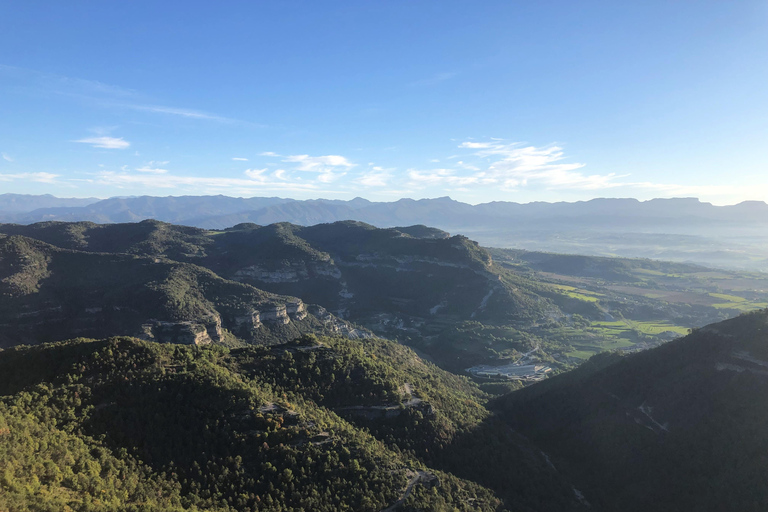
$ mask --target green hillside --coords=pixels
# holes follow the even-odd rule
[[[74,336],[105,336],[124,334],[177,343],[205,344],[214,342],[227,344],[284,342],[308,332],[333,332],[347,325],[329,316],[321,320],[306,311],[306,307],[299,299],[271,294],[246,284],[225,280],[203,267],[156,257],[78,251],[62,249],[20,235],[13,235],[0,239],[0,307],[0,346],[51,341]]]
[[[568,486],[537,457],[533,466],[531,456],[508,460],[515,470],[497,469],[508,477],[496,492],[446,471],[450,461],[438,454],[464,435],[479,436],[489,415],[478,401],[480,393],[473,385],[420,361],[410,350],[389,342],[306,337],[296,342],[274,348],[254,347],[235,349],[158,344],[130,338],[72,341],[1,351],[0,359],[0,506],[12,510],[175,510],[381,510],[394,503],[402,510],[575,510],[579,508]],[[373,414],[360,417],[361,407],[382,407]],[[474,458],[490,460],[481,450]],[[455,452],[469,454],[461,445]],[[477,466],[468,457],[467,468]],[[489,479],[480,473],[473,480]],[[431,457],[425,447],[437,452]]]

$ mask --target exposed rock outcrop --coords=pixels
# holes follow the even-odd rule
[[[142,325],[142,338],[162,343],[171,343],[193,345],[207,345],[212,343],[221,341],[222,334],[221,321],[220,316],[214,316],[206,320],[202,320],[198,322],[188,321],[173,322],[157,320],[150,320],[146,323]]]
[[[356,328],[347,322],[333,315],[324,308],[317,305],[309,305],[309,312],[324,324],[325,328],[332,333],[344,336],[351,339],[363,339],[375,337],[368,331]]]

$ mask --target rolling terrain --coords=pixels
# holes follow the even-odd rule
[[[482,248],[468,238],[421,226],[381,229],[358,222],[342,222],[305,227],[284,223],[261,226],[249,223],[215,231],[151,221],[111,224],[49,222],[29,225],[0,225],[4,245],[28,252],[29,262],[15,267],[11,257],[6,257],[4,283],[26,283],[6,323],[35,324],[35,314],[82,320],[83,325],[58,333],[62,337],[120,334],[140,335],[149,319],[165,322],[197,322],[196,331],[210,330],[217,338],[254,344],[272,336],[279,341],[304,332],[337,332],[354,336],[367,335],[348,321],[413,346],[445,368],[458,372],[480,365],[495,367],[518,366],[565,369],[603,350],[636,350],[658,345],[697,327],[768,304],[768,282],[761,275],[709,269],[693,265],[626,259],[586,257]],[[116,329],[105,316],[125,306],[126,314],[112,314],[124,322],[133,314],[133,326]],[[65,304],[52,298],[55,289],[60,296],[76,295],[80,298]],[[88,296],[106,287],[111,291],[102,297]],[[84,331],[87,322],[105,329]],[[76,292],[78,285],[92,290]]]
[[[322,308],[305,305],[300,299],[272,294],[245,284],[225,280],[203,267],[155,257],[138,256],[121,253],[85,252],[59,248],[41,241],[17,235],[0,238],[0,293],[3,299],[0,303],[0,346],[46,342],[77,336],[106,336],[120,333],[165,342],[199,345],[213,343],[273,343],[286,341],[307,332],[342,332],[352,335],[368,335],[329,314]]]
[[[768,206],[764,202],[750,201],[728,206],[717,206],[691,198],[657,199],[642,201],[631,199],[596,199],[571,203],[530,203],[496,202],[474,205],[458,202],[447,197],[421,200],[403,199],[392,202],[373,202],[358,198],[348,201],[319,199],[302,201],[282,198],[235,198],[222,196],[138,197],[95,199],[60,199],[49,196],[27,196],[4,194],[0,196],[0,221],[26,224],[52,220],[121,223],[152,219],[210,229],[222,229],[241,223],[269,224],[287,222],[304,226],[348,220],[360,221],[382,228],[419,224],[434,226],[453,233],[462,233],[486,246],[615,257],[641,257],[699,264],[712,267],[764,271],[768,270]]]

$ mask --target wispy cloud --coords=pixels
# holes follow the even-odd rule
[[[31,173],[1,174],[0,175],[0,181],[13,181],[17,180],[30,181],[42,183],[56,183],[60,175],[44,172],[33,172]]]
[[[111,85],[95,80],[90,80],[50,73],[42,72],[30,69],[0,64],[0,74],[9,81],[20,85],[26,89],[43,93],[53,93],[72,96],[87,95],[93,97],[104,97],[121,98],[134,97],[138,95],[135,90]]]
[[[168,174],[133,174],[118,172],[102,172],[91,180],[94,184],[125,189],[155,190],[160,189],[172,189],[199,193],[200,190],[214,190],[218,193],[241,194],[258,194],[267,191],[308,191],[317,190],[317,183],[293,181],[289,182],[272,180],[268,176],[264,176],[257,170],[249,170],[251,174],[246,174],[247,178],[210,177],[200,176],[187,176]]]
[[[393,176],[391,170],[384,169],[381,167],[375,166],[372,170],[365,173],[353,180],[353,183],[361,185],[365,187],[387,187]]]
[[[420,188],[425,186],[440,185],[462,185],[479,184],[483,183],[481,175],[459,176],[455,170],[441,168],[421,171],[412,169],[408,170],[408,176],[412,184]]]
[[[0,154],[4,160],[9,162],[13,162],[14,160],[12,157],[7,154],[7,153],[4,152]]]
[[[434,85],[451,79],[457,76],[459,72],[442,72],[427,78],[421,79],[410,83],[409,85],[412,86],[417,87]]]
[[[459,161],[456,165],[468,170],[477,169],[471,176],[478,179],[479,183],[499,185],[503,190],[511,190],[532,185],[542,186],[546,188],[563,188],[587,190],[607,189],[627,185],[616,180],[623,177],[613,173],[601,175],[597,174],[587,175],[580,171],[586,164],[580,163],[567,163],[563,150],[559,146],[538,147],[495,140],[491,142],[462,142],[459,148],[475,150],[474,155],[490,162],[485,169]]]
[[[232,122],[241,122],[238,120],[221,116],[197,110],[171,107],[159,105],[151,105],[124,103],[114,103],[115,106],[121,107],[133,110],[172,115],[188,118],[206,120],[229,123]]]
[[[0,65],[0,75],[13,82],[20,85],[23,89],[37,94],[48,95],[54,94],[89,103],[98,107],[124,109],[177,116],[186,118],[229,123],[238,123],[253,124],[196,109],[159,105],[135,90],[104,83],[96,80],[90,80],[4,65]]]
[[[246,161],[250,160],[248,158],[236,157],[232,157],[231,160],[236,161]]]
[[[478,149],[485,148],[490,148],[493,144],[489,142],[473,142],[469,141],[471,142],[464,142],[459,145],[460,148]]]
[[[313,157],[308,155],[291,155],[286,157],[283,161],[289,163],[298,163],[296,169],[302,171],[326,173],[339,168],[351,168],[356,166],[344,157],[339,155],[333,155],[317,156]]]
[[[266,178],[265,174],[269,169],[265,168],[263,169],[248,169],[243,173],[250,178],[255,180],[262,181]]]
[[[166,169],[158,168],[154,168],[146,166],[135,169],[137,172],[149,174],[167,174],[169,171]]]
[[[100,137],[89,137],[73,141],[73,142],[91,144],[93,147],[111,149],[125,149],[129,147],[130,143],[122,138],[118,138],[106,136],[102,136]]]

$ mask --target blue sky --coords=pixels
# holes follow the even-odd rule
[[[768,200],[768,1],[464,1],[104,2],[25,1],[0,3],[0,193],[50,193],[64,197],[207,194],[384,200],[447,196],[467,202],[584,200],[596,197],[697,197],[722,205],[750,199]]]

